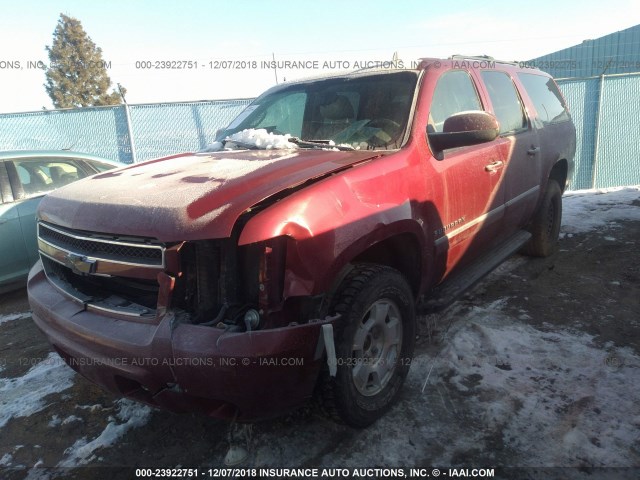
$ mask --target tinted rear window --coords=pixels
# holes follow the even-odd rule
[[[544,123],[555,123],[569,120],[569,115],[565,107],[564,101],[554,81],[548,77],[539,75],[524,73],[519,73],[518,77],[523,84],[529,96],[532,100],[540,120]]]
[[[507,133],[516,132],[527,128],[527,123],[522,104],[511,78],[506,73],[495,71],[482,71],[481,75],[486,86],[493,106],[494,112],[500,123],[500,133]]]

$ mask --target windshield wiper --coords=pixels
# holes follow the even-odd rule
[[[331,145],[328,140],[326,141],[311,141],[303,140],[297,137],[291,137],[287,140],[303,148],[319,148],[332,149],[334,148],[343,151],[352,151],[356,149],[351,146],[347,145]]]
[[[228,138],[220,141],[225,147],[228,143],[232,143],[237,146],[241,148],[255,150],[263,149],[262,148],[257,146],[254,144],[247,143],[240,141]]]

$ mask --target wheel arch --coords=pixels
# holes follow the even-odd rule
[[[568,185],[569,177],[568,179],[569,171],[569,162],[565,159],[559,159],[553,166],[549,172],[548,179],[555,180],[559,185],[563,194]]]
[[[422,283],[426,259],[424,253],[425,249],[420,236],[414,231],[395,232],[381,238],[371,239],[363,238],[349,249],[344,252],[340,261],[336,262],[337,267],[327,274],[330,278],[325,282],[328,286],[327,291],[327,305],[331,303],[333,297],[355,265],[366,263],[389,267],[399,271],[409,285],[415,299],[419,294]]]
[[[407,281],[412,290],[414,296],[417,296],[420,286],[422,275],[422,255],[420,243],[414,234],[406,232],[404,233],[396,234],[375,243],[370,246],[355,257],[353,259],[351,263],[374,263],[380,265],[387,266],[399,271]]]

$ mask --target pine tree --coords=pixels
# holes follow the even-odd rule
[[[80,21],[75,18],[61,14],[53,36],[53,46],[46,46],[50,62],[49,66],[45,73],[46,79],[45,89],[52,101],[55,108],[66,108],[91,106],[114,105],[121,103],[121,94],[115,91],[108,93],[111,83],[102,55],[102,49],[96,46],[84,30]],[[121,87],[122,95],[127,91]]]

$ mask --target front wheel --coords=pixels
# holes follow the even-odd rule
[[[362,264],[356,266],[343,282],[336,296],[334,311],[342,315],[336,330],[336,344],[337,372],[335,377],[325,376],[323,388],[323,403],[331,415],[353,427],[366,427],[383,415],[396,400],[409,369],[414,349],[416,328],[413,295],[409,285],[399,272],[391,268],[377,265]]]
[[[523,253],[532,256],[545,257],[551,255],[555,249],[557,243],[561,225],[562,209],[562,191],[557,181],[549,179],[547,184],[542,203],[534,216],[528,229],[533,236],[523,248]]]

